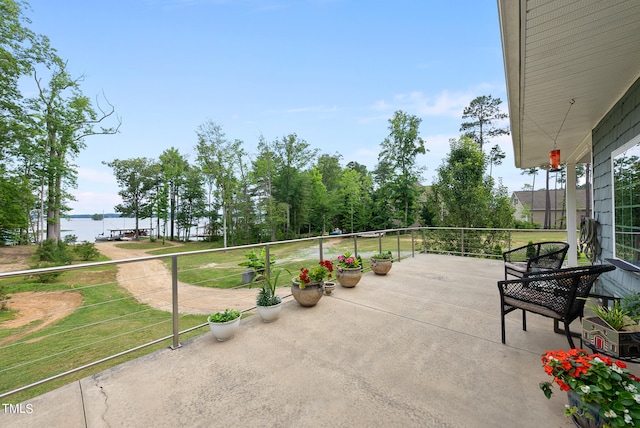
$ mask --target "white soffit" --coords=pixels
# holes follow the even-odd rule
[[[640,75],[640,0],[498,0],[512,134],[516,167],[525,168],[549,164],[549,152],[555,146],[561,150],[562,163],[588,161],[591,147],[591,131]]]

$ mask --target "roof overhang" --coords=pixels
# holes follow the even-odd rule
[[[506,79],[510,121],[516,168],[546,167],[549,163],[549,152],[555,147],[561,150],[562,163],[590,163],[592,131],[607,113],[640,75],[640,0],[579,1],[571,0],[498,0],[498,6]]]

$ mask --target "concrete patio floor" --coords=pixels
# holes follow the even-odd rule
[[[338,287],[331,296],[324,296],[314,308],[304,308],[288,298],[279,320],[265,325],[256,315],[244,319],[236,336],[228,342],[217,342],[209,332],[187,342],[178,350],[165,349],[64,386],[22,404],[33,411],[22,414],[0,412],[0,427],[210,427],[217,426],[314,427],[570,427],[574,424],[563,416],[566,395],[557,389],[551,400],[547,400],[537,385],[548,378],[542,370],[540,356],[546,349],[568,349],[565,337],[554,333],[551,320],[532,314],[527,317],[528,332],[522,331],[520,311],[507,316],[507,345],[501,344],[497,281],[504,276],[501,261],[434,255],[421,255],[396,262],[387,277],[366,273],[354,289]]]

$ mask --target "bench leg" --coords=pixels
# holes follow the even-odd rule
[[[522,313],[523,329],[523,331],[526,331],[526,312],[523,308]]]
[[[572,337],[579,338],[581,337],[581,334],[572,332],[569,331],[567,323],[565,321],[565,328],[563,329],[559,327],[559,320],[555,319],[554,320],[554,332],[558,334],[570,334]]]
[[[505,306],[501,305],[501,328],[502,328],[501,332],[502,336],[501,335],[502,340],[502,344],[505,344],[505,316],[504,307]]]
[[[575,346],[573,340],[573,336],[569,329],[569,324],[570,323],[566,322],[564,323],[565,327],[564,329],[571,349],[575,348]]]

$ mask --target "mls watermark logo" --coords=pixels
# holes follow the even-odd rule
[[[5,414],[32,414],[34,410],[33,408],[33,404],[14,404],[2,403],[2,409]]]

